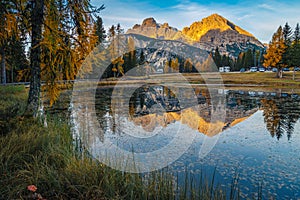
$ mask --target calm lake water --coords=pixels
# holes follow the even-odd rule
[[[152,164],[153,169],[166,167],[184,180],[184,172],[187,171],[191,173],[195,182],[199,181],[201,172],[209,177],[215,172],[215,181],[229,192],[233,179],[238,176],[238,185],[243,198],[257,197],[260,188],[264,198],[276,197],[276,199],[295,199],[300,198],[300,100],[300,96],[290,91],[252,89],[242,90],[207,89],[195,86],[191,88],[183,87],[177,88],[159,85],[141,86],[137,87],[125,86],[120,88],[100,87],[94,92],[91,99],[88,91],[83,90],[73,94],[72,115],[75,120],[76,137],[82,138],[84,147],[88,149],[95,158],[103,157],[107,149],[111,150],[118,149],[114,154],[119,154],[120,150],[137,154],[134,162],[141,162],[146,165],[141,165],[142,171],[149,170]],[[123,161],[117,161],[120,166]]]

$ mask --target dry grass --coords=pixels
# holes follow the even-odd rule
[[[296,88],[300,86],[300,72],[296,72],[295,80],[292,80],[293,76],[293,72],[284,72],[283,79],[276,78],[276,73],[270,72],[247,72],[243,73],[208,73],[204,75],[216,76],[216,80],[220,77],[223,84],[227,85],[252,86],[271,87],[275,86],[279,88]],[[195,84],[204,84],[206,83],[204,79],[200,74],[196,73],[174,74],[161,74],[151,75],[148,77],[128,77],[116,79],[106,79],[99,82],[98,85],[102,86],[107,85],[113,85],[117,84],[126,85],[141,83],[147,84],[151,83],[155,84],[170,83],[185,83],[187,82]],[[185,77],[180,79],[179,76]]]

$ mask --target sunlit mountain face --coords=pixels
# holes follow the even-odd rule
[[[254,37],[252,34],[244,30],[238,26],[237,26],[223,17],[217,14],[213,14],[205,18],[201,21],[195,22],[189,27],[185,27],[182,31],[184,35],[186,35],[196,41],[198,41],[206,34],[211,30],[218,30],[222,32],[229,30],[231,31],[235,31],[240,34],[245,36]]]
[[[239,53],[248,50],[249,48],[252,49],[263,50],[265,47],[255,36],[221,16],[217,14],[214,14],[204,18],[200,21],[195,22],[181,30],[170,26],[166,22],[162,24],[157,22],[154,18],[150,17],[143,20],[142,24],[137,24],[127,31],[126,34],[133,34],[145,36],[151,38],[165,40],[174,40],[183,42],[208,51],[212,51],[218,47],[219,51],[223,54],[226,54],[237,57]]]

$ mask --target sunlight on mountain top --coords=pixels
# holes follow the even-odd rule
[[[234,24],[223,17],[217,14],[214,14],[202,19],[202,21],[195,22],[189,27],[185,27],[182,32],[183,34],[196,41],[199,41],[203,35],[204,36],[208,31],[217,29],[222,32],[227,30],[231,30],[236,31],[241,34],[252,37],[254,37],[252,34],[235,25]]]

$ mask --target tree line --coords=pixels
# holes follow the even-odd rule
[[[260,48],[256,49],[255,48],[251,49],[250,48],[246,51],[244,52],[240,52],[237,58],[225,54],[221,55],[217,47],[211,54],[217,67],[220,68],[218,67],[230,66],[230,67],[232,71],[238,71],[242,69],[242,68],[247,69],[248,69],[255,66],[255,67],[259,67],[263,65],[264,57],[263,58],[264,52],[264,50]]]
[[[266,53],[264,56],[264,66],[266,67],[270,66],[278,69],[277,75],[278,79],[283,77],[282,69],[286,67],[294,67],[300,66],[300,28],[298,22],[293,32],[293,30],[287,22],[283,27],[279,26],[277,30],[273,35]],[[293,78],[294,80],[295,72]]]

